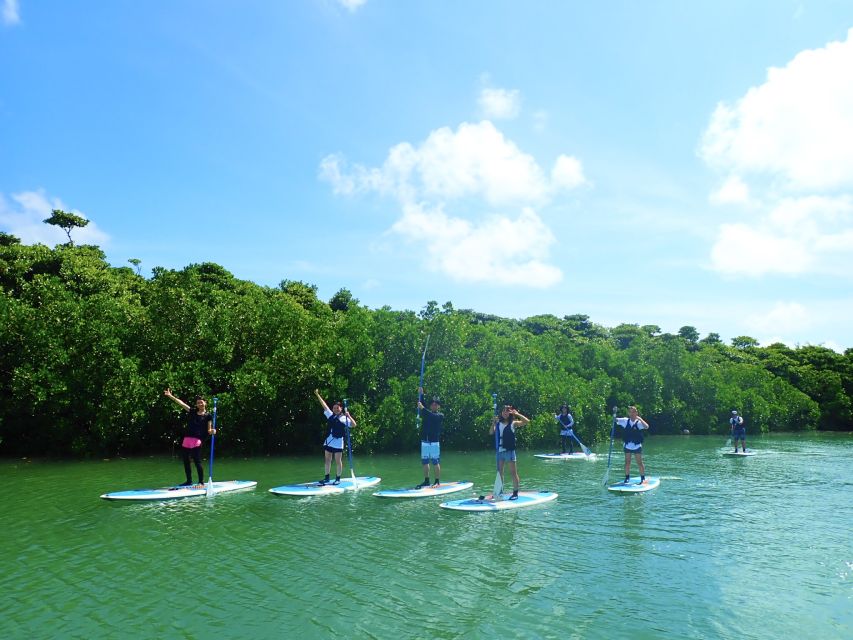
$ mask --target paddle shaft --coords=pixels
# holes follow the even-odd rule
[[[420,390],[423,389],[425,368],[425,359],[430,336],[430,334],[427,336],[422,354],[419,382],[419,393],[417,411],[416,427],[419,431],[421,422],[420,407],[422,400]]]
[[[347,400],[346,397],[343,401],[344,405],[344,410],[346,430],[348,454],[348,459],[351,472],[351,477],[355,486],[357,486],[356,476],[354,472],[351,441],[350,430],[350,422],[348,414],[348,407]]]
[[[494,425],[495,435],[496,465],[496,477],[492,495],[493,499],[497,499],[498,495],[503,494],[503,480],[500,467],[500,452],[499,454],[500,433],[498,425],[499,423],[497,419],[498,418],[497,393],[492,393],[493,404],[493,408],[495,419],[495,427]]]
[[[213,400],[213,414],[212,421],[214,434],[211,434],[211,440],[209,464],[209,469],[207,491],[207,495],[209,496],[213,495],[213,474],[214,452],[215,433],[216,429],[217,409],[218,398],[214,397]]]

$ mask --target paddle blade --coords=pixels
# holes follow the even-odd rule
[[[496,476],[493,491],[493,498],[497,499],[498,496],[502,495],[503,491],[503,481],[499,470],[496,474]]]
[[[213,481],[211,477],[209,477],[206,488],[206,495],[208,498],[213,496],[214,495],[213,488]]]

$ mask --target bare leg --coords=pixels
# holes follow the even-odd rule
[[[645,476],[645,469],[644,464],[643,457],[641,452],[637,452],[634,454],[638,465],[641,477],[644,478]]]
[[[625,471],[626,481],[630,476],[631,454],[628,450],[625,453]]]
[[[332,454],[328,450],[324,450],[324,471],[327,477],[330,473]]]

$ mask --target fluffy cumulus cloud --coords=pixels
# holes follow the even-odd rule
[[[521,110],[521,98],[519,90],[511,90],[499,88],[487,88],[482,88],[478,101],[479,106],[485,118],[494,119],[512,119],[517,117]]]
[[[784,67],[769,69],[765,83],[750,89],[733,104],[719,103],[702,138],[700,156],[713,168],[728,176],[710,198],[713,203],[723,205],[750,205],[750,218],[744,222],[721,225],[711,256],[713,267],[724,273],[750,275],[848,272],[853,234],[850,192],[853,187],[853,84],[848,80],[853,74],[853,28],[844,42],[832,42],[821,48],[801,52]],[[737,264],[729,259],[733,247],[749,251]]]
[[[800,52],[786,67],[769,69],[765,83],[752,88],[734,104],[718,104],[702,141],[701,154],[710,165],[743,174],[756,173],[769,174],[779,179],[787,189],[805,191],[853,187],[853,81],[853,32],[852,28],[846,41],[829,43],[824,48]]]
[[[471,283],[488,281],[539,288],[551,287],[562,279],[562,271],[546,263],[549,247],[556,241],[551,231],[531,208],[525,207],[517,218],[496,215],[488,216],[479,223],[447,215],[441,206],[429,210],[420,204],[405,204],[403,216],[392,226],[392,231],[413,242],[423,243],[426,239],[428,258],[427,267],[433,271],[449,275],[458,281]]]
[[[782,200],[758,222],[723,224],[711,252],[712,267],[720,272],[731,275],[747,275],[758,276],[774,273],[793,275],[808,272],[839,276],[850,275],[849,265],[853,255],[853,199],[847,196],[831,197],[810,196]]]
[[[369,168],[362,165],[347,166],[346,160],[339,153],[328,156],[321,161],[320,176],[331,183],[336,193],[349,195],[372,191],[395,196],[404,201],[423,198],[429,199],[450,200],[469,197],[482,199],[491,205],[545,202],[560,191],[574,188],[586,182],[580,160],[563,154],[557,159],[549,177],[532,156],[523,152],[488,120],[477,123],[462,123],[455,131],[446,127],[435,130],[417,147],[407,142],[393,146],[381,168]]]
[[[545,263],[554,236],[532,207],[546,205],[559,194],[586,184],[581,161],[568,155],[559,155],[550,171],[544,170],[534,158],[520,149],[488,120],[477,123],[463,123],[456,130],[446,127],[435,130],[419,145],[403,142],[392,147],[380,168],[349,164],[341,154],[328,155],[320,164],[320,177],[330,183],[335,193],[343,195],[374,193],[394,198],[401,204],[402,216],[390,231],[408,240],[428,243],[429,266],[459,281],[490,281],[540,287],[552,285],[562,277],[560,270]],[[500,259],[494,258],[498,238],[513,238],[516,248]],[[521,211],[516,217],[495,211],[499,209]],[[447,213],[454,207],[466,215]]]
[[[67,207],[58,198],[49,198],[42,190],[11,194],[11,203],[0,193],[0,230],[16,236],[25,244],[39,243],[49,245],[65,243],[68,239],[64,231],[56,226],[44,224],[44,220],[50,216],[53,209],[61,209],[85,218],[85,214]],[[108,244],[109,237],[92,221],[85,227],[72,230],[72,240],[77,244],[95,244],[103,247]]]
[[[0,9],[0,17],[4,25],[15,25],[20,23],[20,13],[18,0],[3,0],[2,9]]]

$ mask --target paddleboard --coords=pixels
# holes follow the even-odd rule
[[[111,500],[145,501],[164,500],[201,496],[207,495],[207,484],[202,484],[187,486],[176,486],[153,489],[139,489],[107,493],[99,496],[104,499]],[[256,487],[257,481],[239,480],[232,481],[213,481],[213,494],[249,489]]]
[[[534,454],[534,457],[546,460],[572,460],[594,458],[594,453],[588,456],[581,452],[576,452],[572,453],[550,453]]]
[[[421,488],[408,488],[384,490],[379,491],[373,494],[375,497],[390,498],[419,498],[437,496],[451,493],[467,489],[473,487],[473,483],[466,481],[451,482],[443,483],[438,486],[432,486]]]
[[[738,452],[728,451],[722,453],[726,456],[737,457],[747,457],[751,456],[756,455],[754,451],[750,450],[745,452]]]
[[[357,490],[373,486],[380,482],[382,478],[370,476],[356,477],[356,483],[353,483],[352,478],[342,478],[339,484],[335,485],[328,483],[322,486],[317,482],[304,483],[293,485],[285,485],[269,489],[269,492],[277,495],[300,496],[313,496],[339,494],[349,491]]]
[[[513,509],[532,506],[548,502],[557,499],[558,493],[544,491],[540,492],[528,491],[520,491],[516,500],[509,500],[510,494],[501,495],[496,500],[472,498],[441,503],[439,506],[446,509],[471,512],[483,512]]]
[[[640,477],[633,477],[635,478],[630,478],[628,483],[621,482],[608,486],[609,491],[625,493],[636,493],[648,491],[657,488],[660,484],[660,478],[656,477],[647,477],[645,483],[640,484]]]

